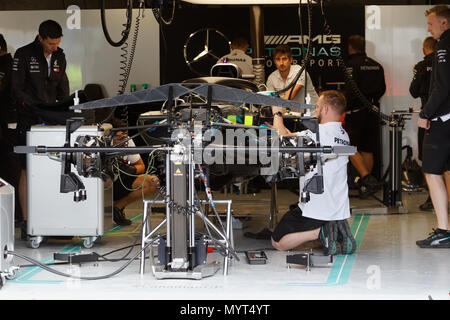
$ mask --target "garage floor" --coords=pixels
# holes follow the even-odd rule
[[[139,201],[126,210],[127,216],[134,221],[131,226],[123,227],[114,226],[110,216],[105,216],[105,231],[103,237],[89,249],[84,248],[79,237],[64,240],[49,238],[36,249],[28,248],[27,242],[19,240],[19,230],[16,229],[15,251],[45,264],[58,271],[77,276],[94,277],[116,274],[102,280],[81,280],[69,278],[52,273],[16,257],[15,262],[20,268],[13,279],[8,280],[0,292],[0,300],[11,299],[158,299],[225,299],[268,299],[272,300],[307,299],[419,299],[424,300],[431,299],[450,300],[450,249],[419,249],[414,241],[427,237],[435,226],[435,216],[433,212],[422,212],[417,208],[427,197],[426,192],[404,193],[403,202],[409,213],[371,214],[365,209],[359,214],[353,214],[349,222],[358,245],[358,251],[351,255],[337,255],[331,265],[312,267],[309,272],[302,266],[286,265],[286,255],[312,249],[317,254],[321,254],[321,245],[317,242],[308,243],[294,252],[279,252],[272,250],[269,240],[256,240],[244,236],[244,232],[257,232],[268,226],[270,202],[270,190],[264,189],[260,193],[242,195],[215,193],[215,199],[233,199],[233,213],[243,221],[243,229],[234,229],[234,241],[239,261],[233,259],[227,276],[223,275],[223,257],[216,252],[208,254],[208,263],[216,261],[221,264],[219,270],[212,276],[199,280],[173,279],[159,280],[154,277],[148,258],[144,276],[139,275],[139,260],[132,261],[127,267],[119,271],[129,260],[54,265],[53,253],[86,253],[95,252],[102,255],[140,242],[139,234],[142,215],[142,205]],[[289,205],[296,202],[297,196],[289,191],[281,189],[278,193],[279,218],[288,209]],[[249,265],[246,259],[245,250],[263,249],[269,258],[265,265]],[[377,206],[375,199],[363,200],[356,198],[351,198],[351,206]],[[123,257],[130,248],[108,254],[109,260]],[[151,218],[153,228],[162,218],[162,213],[154,213]],[[133,248],[127,259],[133,256],[140,248],[139,244]]]

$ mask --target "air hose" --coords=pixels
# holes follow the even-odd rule
[[[153,6],[152,11],[157,22],[161,24],[161,22],[166,25],[171,25],[174,19],[175,13],[176,1],[174,0],[172,2],[172,6],[171,15],[169,19],[167,20],[164,19],[162,12],[162,6],[158,8]]]
[[[113,47],[118,47],[124,44],[128,38],[129,33],[131,28],[132,18],[133,1],[131,0],[127,0],[127,20],[126,24],[122,25],[126,28],[122,31],[122,38],[120,41],[116,42],[113,41],[110,36],[106,25],[105,8],[105,0],[100,0],[101,12],[101,18],[102,28],[105,36],[109,44],[110,43]]]
[[[118,81],[122,84],[119,87],[118,94],[122,94],[125,92],[131,70],[134,58],[140,26],[141,14],[144,15],[141,12],[142,7],[140,6],[138,15],[135,21],[135,29],[133,35],[132,43],[128,58],[128,42],[125,42],[121,49],[123,52],[121,55],[122,59],[120,62],[122,66],[119,68],[123,71],[120,75],[122,78]]]
[[[375,113],[383,120],[389,122],[392,120],[390,116],[380,112],[380,109],[368,100],[365,95],[361,92],[349,71],[349,69],[345,63],[344,59],[342,58],[342,54],[336,57],[339,66],[344,75],[346,83],[354,96],[358,98],[363,105],[364,108],[366,108]],[[321,8],[321,12],[324,22],[324,34],[331,36],[332,32],[331,28],[326,19],[326,18],[323,6],[323,0],[321,0],[320,4]],[[335,44],[333,36],[329,38],[333,39],[331,44]]]

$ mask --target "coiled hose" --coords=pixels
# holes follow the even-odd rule
[[[161,22],[166,25],[171,25],[174,19],[175,13],[176,1],[174,0],[172,2],[172,6],[171,17],[167,20],[164,19],[162,13],[162,8],[152,8],[152,11],[157,22],[161,24]]]
[[[119,80],[119,87],[118,96],[124,93],[126,89],[131,71],[132,66],[134,59],[139,31],[142,11],[140,6],[138,15],[135,20],[135,27],[133,35],[131,47],[128,53],[128,42],[125,42],[121,48],[122,52],[121,57],[122,58],[120,62],[121,66],[120,68],[122,71],[120,75],[121,77]],[[119,117],[129,126],[128,115],[128,106],[123,106],[121,109],[120,115]]]

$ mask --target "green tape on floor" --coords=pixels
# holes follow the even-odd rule
[[[29,283],[40,284],[59,284],[65,281],[63,280],[30,280],[33,276],[45,270],[38,266],[30,266],[32,267],[27,267],[17,273],[14,279],[8,280],[9,281],[17,283],[24,283],[31,284]],[[82,241],[80,241],[80,245],[70,245],[60,250],[59,253],[63,253],[76,252],[80,251],[82,247],[81,244]],[[123,226],[117,226],[105,233],[104,236],[113,234],[118,231],[125,227]],[[49,264],[54,263],[53,256],[44,259],[40,261],[43,264]],[[129,218],[134,222],[142,217],[142,214],[136,214]],[[135,231],[131,232],[124,232],[120,235],[135,234]]]
[[[45,270],[38,266],[31,266],[33,267],[28,267],[16,274],[15,278],[10,281],[22,283],[29,283],[37,281],[37,283],[47,283],[52,284],[64,282],[61,280],[54,281],[36,280],[28,280],[32,277],[43,270]],[[82,247],[76,246],[71,245],[59,251],[61,253],[75,252],[79,251]],[[50,264],[55,262],[52,257],[48,257],[40,261],[43,264]]]
[[[355,253],[348,255],[339,255],[335,256],[335,259],[328,278],[326,282],[320,283],[287,283],[288,286],[326,286],[341,285],[346,284],[348,280],[361,243],[362,243],[367,226],[370,216],[371,215],[365,214],[360,215],[354,215],[354,219],[351,227],[351,231],[355,239],[357,246]]]
[[[351,227],[352,234],[354,235],[357,246],[355,253],[351,255],[337,255],[329,274],[327,281],[322,283],[303,283],[299,282],[287,283],[288,286],[327,286],[342,285],[348,282],[356,256],[365,234],[370,215],[366,214],[355,215]],[[15,278],[7,281],[18,283],[35,284],[59,284],[65,281],[63,280],[31,280],[29,279],[45,269],[38,266],[32,266],[24,269],[17,273]],[[81,250],[81,246],[70,245],[58,251],[62,253],[75,252]],[[104,236],[113,234],[125,227],[122,226],[117,226],[104,234]],[[39,261],[44,264],[54,262],[53,257],[49,257]],[[142,214],[137,214],[130,218],[133,222],[141,218]],[[133,232],[125,232],[122,234],[130,234]]]

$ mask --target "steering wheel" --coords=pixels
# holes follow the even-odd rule
[[[187,65],[191,71],[200,76],[205,76],[209,75],[211,67],[223,56],[227,54],[231,51],[231,44],[228,38],[223,33],[216,29],[212,28],[204,28],[196,31],[189,35],[184,46],[184,58]]]

